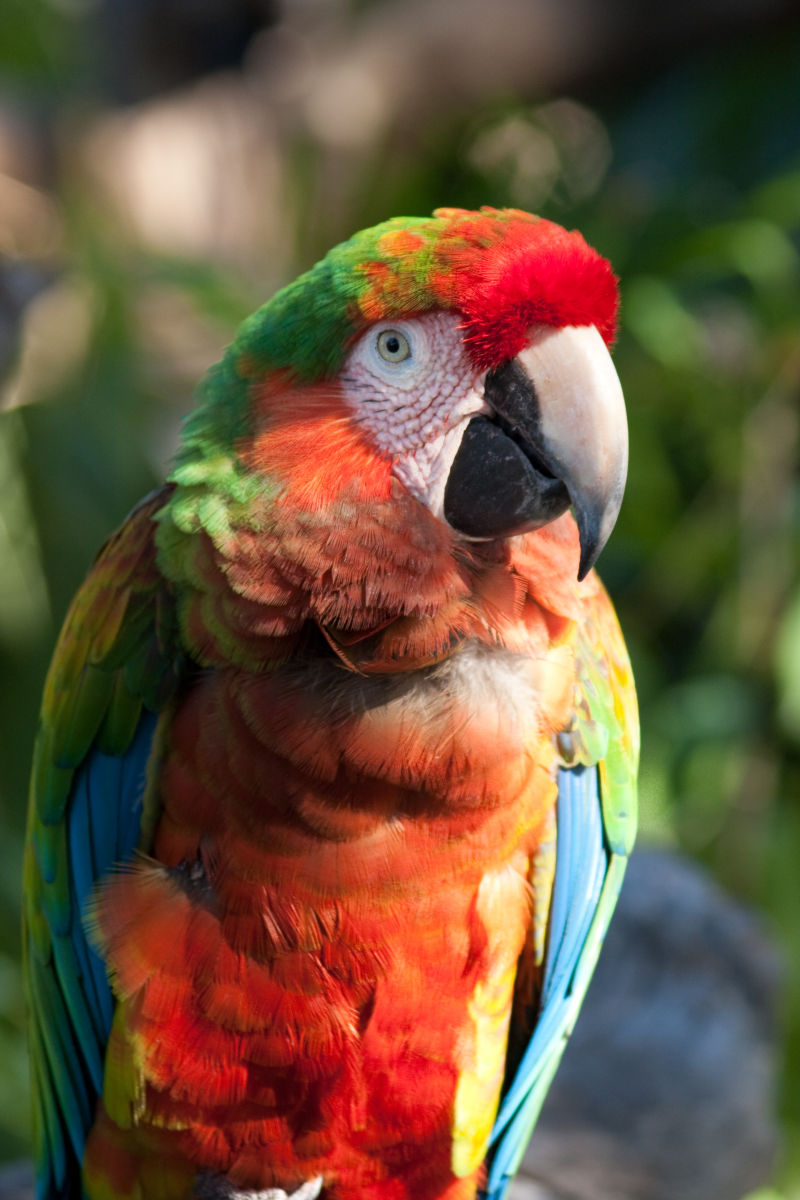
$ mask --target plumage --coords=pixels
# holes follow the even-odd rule
[[[69,612],[45,687],[31,786],[25,912],[39,1197],[156,1200],[305,1193],[344,1200],[501,1200],[573,1024],[611,914],[635,828],[636,708],[628,661],[611,604],[591,568],[619,509],[627,450],[621,395],[604,346],[613,338],[617,290],[609,265],[577,235],[518,211],[440,209],[431,218],[399,218],[356,235],[252,315],[205,382],[168,484],[141,503],[102,550]]]

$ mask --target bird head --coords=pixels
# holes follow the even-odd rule
[[[174,528],[187,535],[202,529],[227,559],[242,559],[230,549],[244,529],[286,549],[317,524],[315,550],[298,551],[292,559],[325,573],[320,538],[348,553],[344,530],[352,530],[381,557],[381,540],[388,530],[395,543],[401,523],[422,554],[435,543],[463,549],[506,540],[548,524],[572,508],[580,537],[579,579],[590,570],[610,533],[621,505],[627,465],[627,431],[624,402],[608,348],[614,334],[618,290],[609,264],[576,233],[518,210],[439,209],[429,218],[397,218],[358,233],[281,291],[244,323],[233,345],[205,382],[200,408],[187,425],[173,480],[178,485],[168,508]]]

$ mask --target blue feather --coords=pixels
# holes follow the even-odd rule
[[[69,822],[69,847],[72,872],[71,885],[71,898],[72,902],[70,938],[84,984],[85,996],[99,1045],[107,1034],[111,1008],[110,1002],[106,1002],[108,987],[105,977],[98,981],[96,974],[96,966],[92,961],[93,951],[80,930],[75,930],[75,923],[81,924],[81,914],[94,885],[94,869],[92,856],[87,850],[91,845],[89,798],[89,790],[81,773],[73,790]]]
[[[581,767],[559,770],[558,779],[556,868],[551,904],[540,1013],[534,1033],[498,1112],[490,1142],[493,1148],[483,1200],[502,1200],[529,1140],[550,1082],[575,1019],[582,994],[575,986],[576,976],[585,974],[582,961],[607,875],[610,861],[604,834],[597,769]]]
[[[64,1139],[67,1135],[79,1163],[103,1080],[103,1058],[113,1019],[113,997],[104,962],[92,946],[86,927],[86,914],[98,881],[134,855],[139,845],[147,767],[158,717],[144,710],[128,750],[120,758],[92,749],[75,773],[66,811],[66,836],[68,845],[70,902],[69,922],[64,934],[52,937],[56,974],[39,967],[30,972],[38,1009],[45,1017],[38,1031],[38,1063],[34,1054],[45,1116],[43,1132],[48,1144],[49,1170],[42,1171],[38,1185],[40,1200],[56,1200],[61,1195],[66,1167]]]

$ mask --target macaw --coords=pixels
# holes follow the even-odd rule
[[[624,401],[608,348],[614,334],[618,290],[609,264],[578,234],[521,211],[449,209],[424,218],[397,218],[356,234],[250,316],[203,386],[167,484],[142,501],[102,549],[68,614],[46,683],[33,764],[26,859],[25,944],[39,1197],[121,1200],[501,1200],[516,1169],[582,999],[612,912],[634,833],[637,717],[630,667],[614,611],[592,568],[619,512],[628,459]]]

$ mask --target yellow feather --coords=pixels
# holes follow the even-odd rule
[[[454,1104],[451,1168],[457,1177],[464,1178],[478,1169],[485,1157],[502,1086],[517,963],[530,921],[530,903],[528,886],[524,874],[526,864],[523,855],[518,868],[510,865],[484,875],[478,890],[476,911],[486,930],[489,942],[488,968],[476,984],[468,1009],[472,1028],[463,1040],[461,1049],[465,1061],[458,1078]]]

